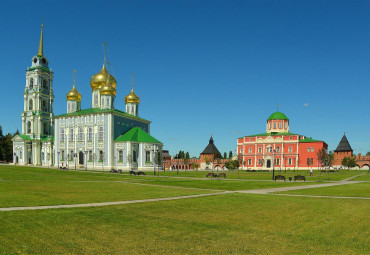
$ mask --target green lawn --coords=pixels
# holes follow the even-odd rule
[[[367,219],[370,208],[370,202],[362,200],[284,197],[277,196],[242,194],[230,194],[209,197],[141,204],[77,209],[64,209],[33,211],[2,212],[0,224],[0,254],[179,254],[367,254],[369,250],[369,235],[370,223]]]
[[[368,239],[370,226],[368,219],[370,205],[369,200],[295,197],[233,193],[206,197],[115,206],[27,211],[0,212],[0,254],[252,254],[366,254],[370,248]],[[314,182],[274,182],[269,180],[269,173],[244,173],[242,180],[230,180],[182,178],[163,176],[147,176],[143,177],[99,172],[71,171],[25,167],[0,166],[0,207],[67,204],[133,200],[138,199],[167,197],[196,194],[211,193],[215,190],[238,190],[268,188],[298,185],[316,184]],[[369,196],[369,182],[288,192],[294,194],[313,194],[343,196]],[[334,174],[330,174],[328,178],[341,180],[362,173],[354,171],[344,171]],[[198,177],[199,172],[183,173],[182,177]]]
[[[337,186],[326,187],[311,189],[299,190],[284,192],[280,192],[282,193],[289,194],[310,195],[331,196],[357,197],[370,197],[370,182],[365,182],[363,183],[349,184]]]

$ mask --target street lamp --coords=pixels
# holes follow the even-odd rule
[[[273,151],[273,173],[272,180],[276,179],[275,178],[275,172],[274,174],[275,170],[275,148]]]
[[[96,157],[95,151],[92,156],[93,156],[93,169],[94,171],[95,159],[95,155]]]
[[[76,163],[77,153],[74,153],[73,155],[75,163],[75,171],[76,169]]]
[[[68,169],[70,157],[69,159],[69,153],[67,153],[66,167]]]
[[[104,151],[100,151],[102,152],[102,169],[104,172]]]
[[[15,165],[16,167],[16,162],[17,164],[16,159],[16,153],[14,151],[14,153],[13,161]]]

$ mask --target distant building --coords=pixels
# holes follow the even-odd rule
[[[243,169],[253,169],[257,170],[262,169],[285,169],[306,169],[312,167],[318,167],[320,163],[317,156],[317,152],[323,148],[327,149],[328,145],[323,141],[317,140],[301,135],[290,132],[289,119],[286,115],[281,112],[277,111],[270,116],[267,120],[266,133],[245,136],[237,139],[237,148],[238,160],[242,162],[241,167]]]
[[[343,167],[342,165],[342,161],[344,157],[351,157],[355,156],[356,161],[356,165],[355,169],[363,169],[367,170],[370,169],[370,155],[367,155],[363,156],[359,153],[357,156],[353,154],[353,151],[351,147],[345,134],[344,134],[335,151],[334,152],[334,159],[333,166],[338,168],[339,167]]]

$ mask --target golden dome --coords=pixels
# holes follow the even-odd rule
[[[134,93],[133,88],[130,93],[125,97],[125,101],[126,105],[128,103],[138,103],[140,102],[140,98]]]
[[[100,88],[106,84],[107,82],[108,81],[114,89],[116,89],[116,85],[117,83],[115,77],[108,73],[108,72],[105,67],[105,65],[103,65],[102,69],[98,73],[93,75],[90,80],[90,84],[92,89],[95,90]]]
[[[73,86],[72,90],[69,92],[68,92],[66,96],[67,100],[73,100],[78,101],[80,102],[82,98],[80,93],[76,90],[75,86]]]
[[[116,90],[112,85],[111,83],[108,83],[106,84],[102,87],[100,89],[100,94],[103,95],[113,95],[115,96],[116,94]]]

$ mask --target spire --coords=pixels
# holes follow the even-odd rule
[[[73,87],[75,90],[75,78],[76,70],[73,70]]]
[[[335,151],[353,151],[351,147],[345,134],[344,134],[342,138]]]
[[[103,69],[105,67],[106,57],[106,53],[107,43],[105,42],[102,43],[103,45],[104,56],[103,61]]]
[[[134,75],[133,71],[131,74],[132,78],[132,90],[130,91],[134,91],[133,90],[134,76]]]
[[[39,46],[38,53],[37,55],[43,56],[43,23],[41,26],[41,32]]]

